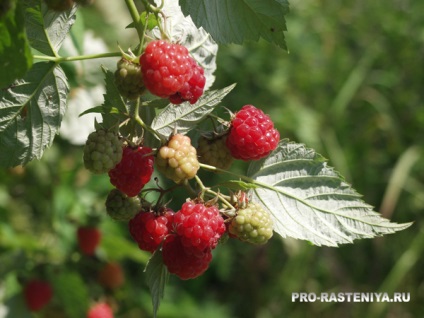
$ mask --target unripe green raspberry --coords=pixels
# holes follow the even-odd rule
[[[264,244],[273,236],[273,223],[271,217],[267,211],[266,211],[258,204],[251,202],[246,207],[237,211],[237,215],[234,217],[229,226],[229,233],[234,236],[243,241],[255,244]]]
[[[136,196],[132,197],[128,197],[128,196],[117,189],[112,189],[107,197],[105,205],[106,205],[106,210],[109,216],[115,220],[120,221],[128,221],[132,218],[142,209],[142,205],[139,198]]]
[[[85,167],[92,172],[98,174],[105,173],[113,168],[121,161],[122,155],[122,149],[123,145],[117,134],[103,129],[96,130],[89,135],[84,148],[83,158]]]
[[[124,58],[122,58],[117,64],[117,69],[115,72],[115,82],[119,91],[121,95],[129,99],[137,99],[145,90],[143,79],[141,71],[141,66],[130,61]]]
[[[200,161],[202,163],[226,170],[230,167],[234,159],[228,149],[226,145],[226,136],[211,137],[207,136],[201,136],[198,141],[197,153]]]
[[[199,168],[199,163],[197,157],[196,149],[191,145],[191,141],[189,137],[180,134],[176,134],[170,138],[167,145],[162,146],[158,151],[156,162],[157,169],[167,177],[177,183],[181,183],[184,179],[192,179],[196,174]]]

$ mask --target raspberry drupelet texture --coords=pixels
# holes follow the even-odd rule
[[[207,249],[201,253],[191,254],[186,252],[182,242],[182,238],[174,234],[172,234],[167,236],[163,244],[162,251],[163,261],[169,272],[176,275],[184,280],[195,278],[204,273],[207,269],[212,259],[211,249]]]
[[[133,197],[129,197],[117,189],[112,189],[109,193],[106,200],[105,207],[106,205],[106,210],[109,216],[115,220],[120,221],[128,221],[135,216],[137,212],[141,210],[141,204],[140,200],[137,196]]]
[[[269,213],[262,208],[259,204],[251,202],[246,207],[237,211],[237,215],[233,218],[229,226],[229,231],[230,235],[234,236],[243,241],[255,244],[264,244],[273,236],[273,222]]]
[[[216,206],[206,206],[202,203],[195,203],[190,201],[183,204],[181,208],[174,216],[174,228],[178,236],[181,237],[181,241],[187,253],[191,253],[195,254],[202,253],[209,249],[214,249],[218,243],[218,241],[226,229],[224,222],[224,220]]]
[[[38,311],[48,304],[53,296],[53,291],[49,282],[37,279],[31,279],[25,286],[23,291],[25,300],[27,306],[30,311]]]
[[[173,44],[163,40],[157,40],[149,43],[146,47],[144,52],[140,58],[140,63],[142,67],[142,71],[144,84],[149,91],[153,94],[163,98],[167,98],[176,93],[192,78],[193,74],[192,59],[186,47],[177,44]]]
[[[118,61],[117,65],[117,69],[114,74],[115,78],[115,82],[118,89],[121,95],[129,99],[133,100],[138,98],[145,90],[141,69],[141,66],[130,61],[124,58],[123,58]]]
[[[83,159],[85,167],[92,172],[98,174],[105,173],[116,166],[122,158],[122,150],[123,144],[116,133],[102,129],[92,132],[88,137],[84,148]]]
[[[199,163],[197,157],[196,149],[191,144],[190,137],[179,134],[172,136],[166,145],[162,146],[159,150],[156,159],[156,168],[167,177],[177,183],[180,183],[186,179],[193,179],[199,168]]]
[[[234,160],[226,145],[226,136],[222,136],[214,137],[210,138],[206,136],[201,136],[198,141],[197,154],[200,162],[209,165],[225,170],[229,168]]]
[[[132,237],[137,243],[140,249],[153,253],[157,249],[164,239],[171,231],[174,213],[171,209],[167,209],[158,215],[153,212],[140,211],[129,223],[129,230]]]
[[[231,125],[227,139],[226,144],[233,157],[237,159],[241,159],[246,161],[251,160],[257,160],[266,156],[277,147],[280,137],[279,133],[274,127],[274,125],[270,117],[261,110],[251,105],[246,105],[238,112],[237,112],[231,122]]]
[[[138,147],[134,148],[128,147],[124,147],[122,155],[122,159],[113,169],[109,171],[110,182],[118,189],[130,197],[136,196],[146,184],[150,181],[154,168],[154,157],[151,155],[152,149],[148,147]]]
[[[181,89],[176,93],[170,96],[169,99],[173,104],[180,104],[183,102],[187,101],[191,104],[196,103],[198,99],[202,96],[204,88],[206,81],[203,68],[197,64],[197,62],[191,57],[191,61],[193,72],[193,74],[189,81],[185,83]]]

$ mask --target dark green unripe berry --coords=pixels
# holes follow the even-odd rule
[[[131,100],[136,99],[141,95],[142,95],[145,90],[143,82],[141,70],[141,66],[126,59],[122,58],[117,64],[117,69],[115,72],[115,83],[121,95]]]
[[[266,211],[258,204],[251,202],[245,208],[238,210],[236,216],[232,220],[229,226],[229,233],[234,236],[243,241],[255,244],[264,244],[273,236],[273,222],[268,212]]]
[[[197,153],[200,162],[209,165],[222,169],[226,170],[230,167],[234,159],[228,149],[226,145],[226,136],[219,136],[215,137],[201,136],[198,141]]]
[[[83,158],[85,167],[92,172],[97,174],[106,173],[117,165],[122,160],[122,150],[123,144],[118,135],[113,132],[100,129],[89,135],[84,148]]]
[[[134,217],[142,208],[142,205],[139,198],[137,196],[133,197],[129,197],[117,189],[113,189],[109,193],[105,203],[107,212],[110,217],[115,220],[120,221],[128,221]]]

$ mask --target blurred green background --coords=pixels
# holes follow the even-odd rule
[[[415,221],[409,229],[386,237],[360,241],[337,248],[315,247],[306,242],[280,238],[276,235],[266,246],[256,247],[232,240],[216,249],[210,269],[197,280],[183,281],[171,276],[158,317],[238,317],[242,318],[307,317],[421,317],[424,312],[424,215],[424,164],[423,160],[424,128],[424,2],[403,0],[351,1],[306,1],[291,1],[291,11],[287,18],[288,31],[285,35],[290,53],[264,42],[221,46],[218,55],[215,88],[221,88],[236,82],[238,86],[224,99],[223,106],[235,111],[245,104],[253,104],[272,116],[282,136],[312,147],[327,158],[330,162],[365,199],[386,217],[398,223]],[[104,296],[80,270],[82,261],[76,249],[75,230],[78,223],[84,223],[89,213],[102,213],[104,201],[111,187],[106,176],[92,176],[82,167],[82,146],[74,146],[59,137],[42,159],[21,167],[0,172],[0,302],[16,312],[21,304],[19,279],[43,264],[51,275],[58,269],[79,273],[86,283],[89,294],[93,299]],[[103,216],[101,224],[103,240],[97,256],[100,260],[117,260],[122,264],[127,278],[124,287],[110,295],[118,305],[117,317],[152,317],[149,292],[142,272],[149,255],[140,251],[131,240],[125,224],[118,224]],[[79,18],[115,51],[117,38],[123,48],[135,41],[134,31],[124,29],[131,19],[121,4],[98,0],[94,7],[82,9]],[[406,303],[292,303],[291,296],[296,292],[410,292],[410,301]],[[75,86],[90,86],[82,81],[70,66],[68,75]],[[245,165],[239,162],[233,168],[243,172]],[[185,193],[178,193],[181,201]]]

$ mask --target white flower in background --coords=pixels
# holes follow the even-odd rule
[[[68,103],[68,108],[62,121],[60,132],[61,137],[68,140],[71,143],[77,145],[83,145],[87,139],[88,135],[95,130],[94,125],[94,121],[96,118],[98,122],[101,122],[101,115],[97,113],[91,113],[78,117],[81,113],[88,109],[103,104],[103,94],[105,93],[105,89],[103,85],[99,85],[88,89],[82,88],[77,88],[72,90],[69,96]]]
[[[73,63],[77,74],[83,78],[86,87],[79,87],[71,89],[68,99],[68,107],[61,124],[60,132],[60,136],[73,144],[78,145],[84,144],[89,134],[95,130],[94,123],[95,118],[101,123],[101,114],[89,114],[79,117],[80,114],[86,110],[103,104],[105,90],[104,85],[104,75],[101,68],[102,64],[111,69],[116,67],[116,62],[118,58],[103,58],[98,59],[79,61]],[[109,50],[103,40],[95,37],[93,32],[88,31],[84,33],[83,50],[83,54],[96,54],[108,52]],[[67,37],[61,50],[68,56],[75,56],[80,54],[71,39]]]
[[[216,69],[216,57],[218,50],[218,46],[209,34],[202,28],[197,29],[190,16],[184,17],[178,2],[174,0],[164,0],[163,12],[166,18],[164,24],[165,32],[170,36],[172,41],[180,44],[188,48],[195,60],[201,65],[205,72],[206,84],[204,89],[205,91],[211,87],[215,79],[213,74]],[[160,38],[160,33],[157,27],[153,32],[153,33],[156,38]],[[161,0],[155,0],[156,4],[160,6]]]

